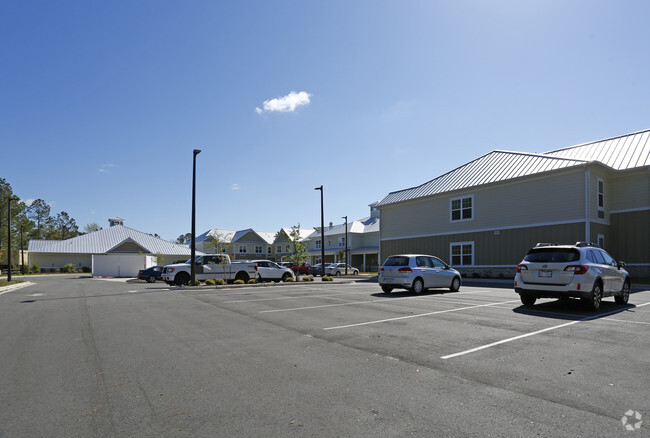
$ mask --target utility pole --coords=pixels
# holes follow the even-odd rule
[[[348,274],[348,268],[347,268],[349,263],[348,256],[349,258],[348,249],[348,219],[347,215],[343,217],[341,217],[345,219],[345,273],[346,277]]]
[[[202,151],[194,148],[193,153],[193,169],[192,192],[192,199],[191,232],[191,277],[190,284],[194,286],[196,272],[195,249],[196,240],[195,223],[195,202],[196,180],[196,156]]]
[[[325,272],[324,251],[324,219],[323,196],[323,185],[319,186],[321,187],[317,187],[313,190],[320,190],[321,204],[321,277],[323,277]]]

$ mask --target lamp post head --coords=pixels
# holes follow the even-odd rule
[[[323,186],[322,185],[319,187],[314,188],[314,190],[318,190],[322,191],[323,190]]]
[[[202,150],[194,149],[193,151],[193,155],[195,156],[199,154],[201,151]]]

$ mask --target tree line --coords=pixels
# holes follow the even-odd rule
[[[74,218],[64,211],[59,212],[54,215],[50,206],[42,199],[37,199],[28,205],[16,197],[9,183],[4,178],[0,178],[0,264],[7,264],[8,234],[8,209],[11,205],[11,226],[10,230],[12,246],[12,263],[17,265],[20,261],[17,257],[20,246],[22,233],[23,249],[27,249],[27,242],[32,239],[63,240],[75,237],[81,234]],[[91,228],[97,224],[90,224],[85,228]]]

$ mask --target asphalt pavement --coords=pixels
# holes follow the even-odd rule
[[[321,437],[470,436],[490,437],[560,436],[650,437],[650,336],[650,289],[636,288],[627,307],[606,298],[598,313],[585,312],[578,302],[542,300],[532,309],[522,307],[517,294],[506,285],[466,283],[457,293],[437,289],[417,296],[402,291],[385,295],[373,281],[315,282],[267,287],[213,288],[175,288],[164,284],[71,276],[31,278],[32,285],[0,292],[0,437],[253,437],[317,436]]]

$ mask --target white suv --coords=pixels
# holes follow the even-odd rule
[[[614,296],[617,303],[624,304],[628,302],[630,290],[630,277],[623,262],[617,262],[605,251],[593,243],[578,242],[574,245],[538,244],[529,250],[523,261],[517,266],[514,287],[524,305],[533,306],[537,298],[580,298],[589,310],[598,311],[602,297]]]

